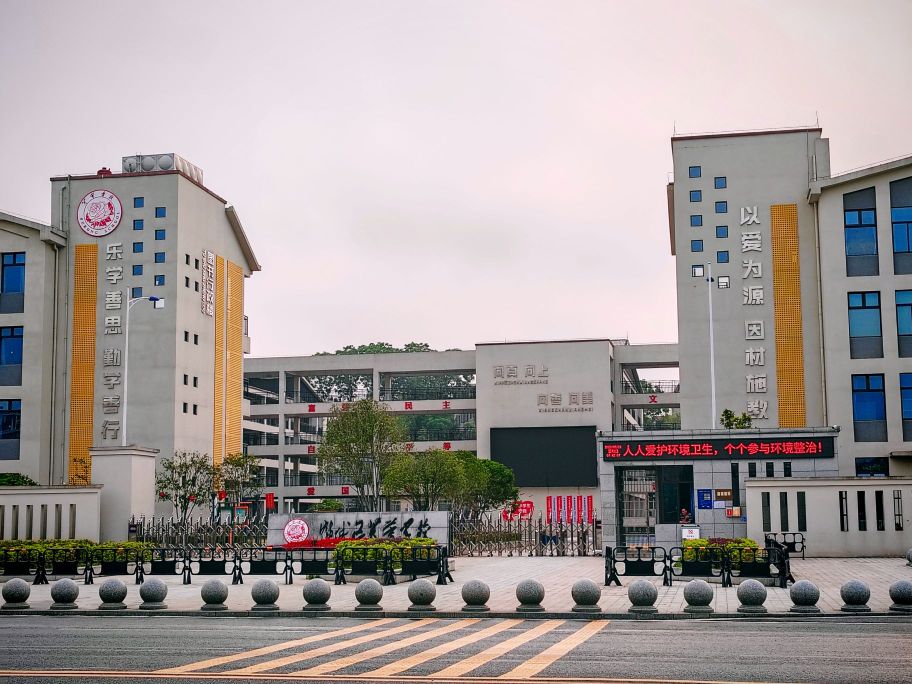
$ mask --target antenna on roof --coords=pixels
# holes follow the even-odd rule
[[[819,119],[819,112],[815,111],[816,125],[818,127],[820,126]]]

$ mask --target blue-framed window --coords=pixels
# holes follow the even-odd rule
[[[154,285],[157,286],[164,286],[165,284],[165,275],[155,275],[154,278]]]
[[[0,439],[20,439],[21,409],[21,400],[15,399],[0,400]]]
[[[25,252],[16,252],[2,254],[2,276],[0,276],[0,290],[4,293],[23,293],[25,282],[25,270],[26,256]]]
[[[905,253],[912,252],[912,207],[893,207],[891,210],[891,216],[893,236],[893,249],[895,253]]]
[[[142,293],[142,287],[133,287],[131,290],[131,298],[138,298],[143,296]]]
[[[689,178],[700,178],[702,174],[701,166],[690,166],[688,170],[688,174]]]
[[[884,386],[884,376],[880,374],[872,374],[870,375],[852,375],[853,409],[853,418],[855,422],[868,421],[886,421]]]
[[[132,275],[136,276],[140,276],[143,275],[143,265],[139,264],[134,264],[132,267]]]
[[[725,264],[729,263],[729,251],[725,250],[721,250],[716,252],[717,259],[717,263]]]
[[[879,292],[849,292],[848,299],[849,334],[851,338],[867,337],[878,337],[882,335],[881,323],[880,300]]]
[[[723,225],[721,226],[716,226],[715,233],[717,238],[729,238],[729,230],[728,226]]]
[[[905,335],[912,336],[912,290],[900,290],[895,293],[898,335]]]
[[[143,219],[134,219],[133,222],[133,230],[135,230],[139,231],[144,229],[144,223]]]
[[[727,201],[716,201],[714,205],[715,209],[715,213],[719,214],[723,214],[728,212],[728,206]]]
[[[144,206],[144,197],[139,196],[141,197],[134,197],[133,204],[134,208],[143,208]]]
[[[690,227],[702,227],[703,221],[702,215],[690,215]]]
[[[714,189],[723,189],[727,188],[727,177],[723,176],[719,177],[714,177]]]
[[[695,240],[690,240],[690,247],[692,252],[703,252],[703,240]]]
[[[133,242],[133,244],[132,249],[133,253],[142,253],[143,251],[143,242]]]
[[[873,187],[843,195],[844,213],[845,246],[847,256],[873,256],[878,254],[876,228],[876,216],[875,193]]]
[[[156,206],[154,216],[155,214],[155,218],[165,218],[166,216],[166,208],[164,207],[157,207]]]
[[[0,365],[22,365],[23,326],[0,327]]]
[[[702,202],[702,190],[691,190],[689,193],[690,202]]]
[[[166,253],[164,252],[156,252],[154,256],[154,259],[155,263],[164,263],[166,259]]]
[[[900,388],[901,402],[902,420],[912,420],[912,373],[900,373]]]
[[[166,238],[166,230],[164,229],[156,229],[154,235],[155,240],[165,240]]]

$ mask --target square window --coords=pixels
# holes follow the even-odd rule
[[[689,178],[701,178],[701,166],[690,166],[688,172]]]
[[[727,188],[727,178],[723,176],[721,177],[714,177],[714,189],[723,189]]]
[[[703,240],[690,240],[690,247],[692,252],[703,252]]]
[[[702,215],[690,215],[690,227],[702,227],[703,224]]]
[[[729,253],[726,249],[721,251],[717,251],[716,255],[717,257],[717,263],[723,264],[724,263],[729,263]]]
[[[144,228],[144,223],[142,219],[134,219],[133,222],[133,230],[137,230],[137,231],[145,229]]]
[[[133,287],[131,290],[131,297],[135,299],[135,298],[139,298],[142,297],[142,288],[140,287]]]
[[[715,213],[728,213],[727,201],[715,201]]]
[[[165,240],[166,238],[166,230],[164,229],[156,229],[154,234],[155,236],[155,240]]]
[[[154,285],[157,286],[164,286],[165,282],[165,276],[163,275],[155,275],[154,278]]]
[[[719,276],[717,280],[719,290],[720,289],[730,289],[730,276]]]
[[[156,252],[154,256],[154,259],[155,263],[164,263],[166,259],[166,253],[164,252]]]
[[[139,264],[134,264],[132,267],[132,275],[136,276],[140,276],[143,275],[143,265]]]
[[[692,265],[692,277],[704,277],[704,265]]]
[[[142,253],[143,251],[143,242],[134,242],[132,248],[133,253]]]
[[[144,197],[134,197],[134,199],[133,204],[134,208],[143,208],[144,206]]]
[[[156,207],[155,210],[155,218],[165,218],[166,216],[166,208],[164,207]]]
[[[689,196],[690,202],[702,202],[702,194],[701,190],[690,190]]]
[[[185,288],[189,288],[190,284],[190,278],[185,276]]]
[[[193,343],[196,345],[200,344],[199,343],[199,336],[198,334],[194,334],[193,337]]]
[[[721,238],[723,239],[729,237],[729,231],[728,226],[716,226],[715,234],[717,238]]]

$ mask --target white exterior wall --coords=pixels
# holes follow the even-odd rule
[[[101,486],[77,487],[53,486],[49,487],[0,487],[0,539],[87,539],[96,542],[100,540],[100,514]]]

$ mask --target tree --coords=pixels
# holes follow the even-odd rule
[[[452,452],[461,462],[465,476],[465,486],[455,499],[459,506],[475,515],[487,510],[498,508],[518,499],[518,490],[512,470],[500,463],[489,459],[479,459],[472,452],[466,451]]]
[[[402,453],[394,457],[383,478],[383,491],[387,496],[405,499],[411,502],[414,510],[423,511],[435,510],[440,501],[446,499],[453,500],[465,488],[466,477],[461,461],[454,453],[438,449],[434,449],[425,452],[413,453]]]
[[[27,476],[17,473],[0,473],[0,486],[38,486],[38,483]]]
[[[258,499],[263,490],[260,474],[261,467],[259,457],[243,453],[235,453],[225,457],[221,465],[218,469],[218,479],[226,493],[229,502],[235,504],[247,499]]]
[[[328,498],[320,501],[312,505],[310,510],[316,512],[340,512],[344,510],[344,505],[342,501],[337,499]]]
[[[210,496],[214,488],[217,472],[207,454],[196,452],[176,451],[174,457],[164,459],[160,465],[160,470],[156,473],[155,484],[160,500],[172,502],[175,516],[180,524],[186,524],[197,506],[208,505]]]
[[[395,456],[403,451],[405,436],[402,423],[388,411],[386,405],[369,399],[363,399],[353,403],[344,411],[338,406],[333,407],[320,450],[320,468],[324,474],[340,476],[350,482],[355,491],[357,503],[362,511],[380,511],[381,484],[387,469]]]
[[[737,416],[731,409],[724,409],[720,417],[720,424],[723,428],[730,429],[750,429],[752,426],[752,419],[747,413],[743,413]]]

